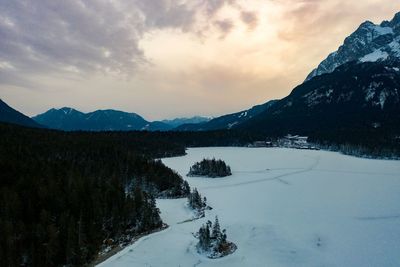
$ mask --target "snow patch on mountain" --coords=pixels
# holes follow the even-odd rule
[[[395,39],[397,40],[392,41],[388,46],[393,54],[394,55],[397,57],[400,57],[400,37],[398,38]]]
[[[377,35],[393,34],[394,33],[392,28],[390,27],[383,27],[378,25],[374,25],[370,28],[373,30],[374,30]]]
[[[379,103],[381,107],[381,109],[383,109],[387,98],[389,95],[389,94],[386,90],[382,90],[384,91],[381,91],[379,98]]]
[[[247,111],[243,112],[237,117],[239,118],[246,117],[248,113]]]
[[[366,92],[365,100],[368,101],[372,100],[374,98],[375,94],[375,90],[377,86],[377,85],[373,83],[375,82],[371,83],[369,87],[366,89],[365,94]]]
[[[236,121],[235,122],[229,123],[227,128],[230,129],[234,126],[238,124],[240,122]]]
[[[379,49],[371,53],[367,55],[366,55],[359,60],[361,62],[375,62],[379,60],[386,60],[389,56],[390,55],[386,52],[382,51]]]

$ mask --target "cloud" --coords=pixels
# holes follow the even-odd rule
[[[284,96],[331,52],[336,50],[346,37],[367,19],[376,22],[391,18],[398,9],[398,2],[391,0],[371,0],[359,1],[331,0],[100,0],[0,0],[0,95],[9,103],[32,115],[54,106],[73,106],[87,111],[99,108],[116,108],[139,113],[152,118],[200,114],[216,115],[239,110],[270,99]]]
[[[118,73],[133,69],[139,62],[143,61],[143,54],[137,45],[143,31],[142,27],[131,27],[136,25],[140,26],[141,22],[138,18],[130,17],[123,13],[114,5],[107,1],[98,1],[94,0],[80,1],[76,0],[66,1],[43,0],[39,1],[25,1],[17,0],[13,1],[1,0],[1,6],[0,17],[12,22],[8,25],[2,24],[0,28],[0,59],[12,63],[19,72],[51,72],[74,67],[81,71],[113,71]]]
[[[258,24],[258,17],[256,13],[255,12],[247,11],[242,11],[240,14],[240,15],[242,22],[246,24],[249,30],[252,30],[256,28]]]
[[[224,38],[234,27],[233,21],[230,19],[225,19],[221,20],[217,20],[213,23],[219,31],[221,34],[221,38]]]
[[[8,62],[14,69],[1,68],[1,71],[22,73],[26,75],[32,73],[40,73],[69,72],[85,74],[89,72],[98,72],[130,75],[139,66],[146,63],[146,59],[140,46],[140,42],[146,32],[156,29],[171,28],[189,32],[205,31],[213,22],[215,14],[226,5],[232,5],[235,0],[193,0],[189,1],[161,0],[70,0],[66,1],[44,0],[0,0],[0,62]],[[221,31],[228,30],[229,24],[219,24]]]
[[[281,39],[295,42],[303,39],[317,39],[320,37],[324,38],[328,30],[332,33],[332,38],[335,38],[334,34],[340,34],[342,39],[343,34],[349,34],[357,28],[359,24],[366,20],[371,20],[378,24],[384,19],[388,19],[386,15],[396,10],[396,3],[391,1],[373,0],[357,1],[335,0],[277,0],[273,1],[282,8],[279,20],[281,25],[277,33]]]

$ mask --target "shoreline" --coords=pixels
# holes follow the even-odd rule
[[[163,231],[169,227],[170,226],[166,224],[164,222],[162,226],[151,231],[148,231],[139,235],[134,238],[133,238],[131,242],[125,246],[121,247],[120,245],[117,245],[109,251],[105,253],[100,255],[100,254],[91,262],[84,266],[90,267],[94,267],[102,263],[111,257],[115,255],[127,247],[132,245],[140,239],[144,237],[154,233]]]

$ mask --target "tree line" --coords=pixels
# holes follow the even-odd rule
[[[182,155],[186,152],[184,146],[164,140],[135,134],[107,132],[103,133],[75,132],[70,133],[38,129],[31,129],[0,123],[0,266],[81,266],[93,260],[105,243],[119,244],[127,242],[137,235],[161,227],[162,223],[155,202],[155,196],[172,197],[183,197],[188,195],[190,188],[179,175],[154,158],[167,156]]]

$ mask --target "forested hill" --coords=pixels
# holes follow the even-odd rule
[[[89,133],[81,132],[69,133],[39,129],[31,129],[0,123],[0,266],[75,266],[82,265],[92,260],[104,244],[127,242],[136,235],[159,228],[162,224],[154,199],[155,196],[174,197],[185,196],[189,191],[188,186],[179,175],[153,158],[185,154],[184,146],[160,140],[155,137],[123,133]]]
[[[0,123],[0,266],[79,266],[91,261],[105,245],[127,243],[133,237],[158,228],[162,225],[158,210],[155,205],[154,197],[181,197],[187,195],[190,189],[187,183],[176,173],[161,163],[157,158],[185,155],[185,147],[210,146],[245,145],[262,137],[255,134],[237,131],[187,132],[143,132],[139,131],[127,132],[67,132],[35,128],[27,128],[11,124]]]

